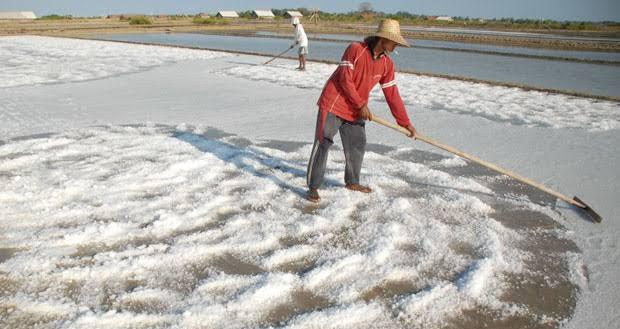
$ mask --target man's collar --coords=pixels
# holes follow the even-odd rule
[[[371,55],[374,60],[379,59],[384,56],[386,56],[386,55],[385,51],[383,51],[376,56],[376,59],[375,57],[374,50],[370,50],[371,54]]]
[[[374,49],[371,48],[371,45],[367,44],[369,43],[364,43],[365,45],[368,49],[371,55],[371,58],[374,60],[378,59],[384,56],[387,56],[385,52],[386,51],[382,51],[375,59]]]

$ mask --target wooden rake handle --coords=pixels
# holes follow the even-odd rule
[[[568,203],[583,209],[587,209],[587,206],[581,203],[532,180],[486,161],[447,145],[434,140],[425,136],[416,133],[415,138],[424,142],[471,161],[490,169],[513,178],[523,183],[534,187],[540,190],[556,197]],[[409,131],[403,127],[394,124],[372,114],[371,120],[379,124],[400,132],[408,136],[410,135]]]
[[[290,47],[286,49],[286,50],[275,56],[271,59],[264,63],[262,64],[265,65],[266,65],[278,58],[280,57],[292,49],[294,47]]]

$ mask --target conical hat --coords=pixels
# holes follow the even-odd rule
[[[398,21],[391,19],[383,19],[380,23],[376,33],[373,35],[380,37],[388,39],[406,47],[410,47],[409,43],[402,37],[400,30],[400,25]]]

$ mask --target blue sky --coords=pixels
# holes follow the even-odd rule
[[[111,13],[142,13],[146,14],[165,13],[183,13],[214,12],[227,9],[236,10],[243,10],[271,8],[288,8],[295,7],[318,8],[325,11],[338,12],[346,12],[357,9],[362,1],[314,0],[291,1],[275,0],[215,0],[211,1],[185,0],[0,0],[0,11],[33,11],[40,16],[54,13],[59,14],[70,14],[76,16],[86,16],[105,15]],[[374,9],[387,12],[406,11],[417,14],[463,16],[488,18],[499,17],[532,18],[546,18],[558,20],[585,20],[598,21],[605,20],[620,21],[620,0],[408,0],[369,0]]]

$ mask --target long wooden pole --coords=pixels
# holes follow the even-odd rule
[[[494,164],[478,158],[470,154],[461,151],[445,144],[441,143],[420,134],[416,133],[415,138],[429,144],[481,165],[500,173],[511,177],[521,182],[534,187],[580,208],[586,209],[588,207],[581,203],[549,188],[543,185]],[[408,130],[402,127],[387,121],[372,114],[372,121],[400,132],[410,137],[410,134]]]
[[[268,64],[269,63],[283,55],[292,49],[292,47],[287,48],[285,51],[284,51],[274,57],[263,64],[264,65]]]

